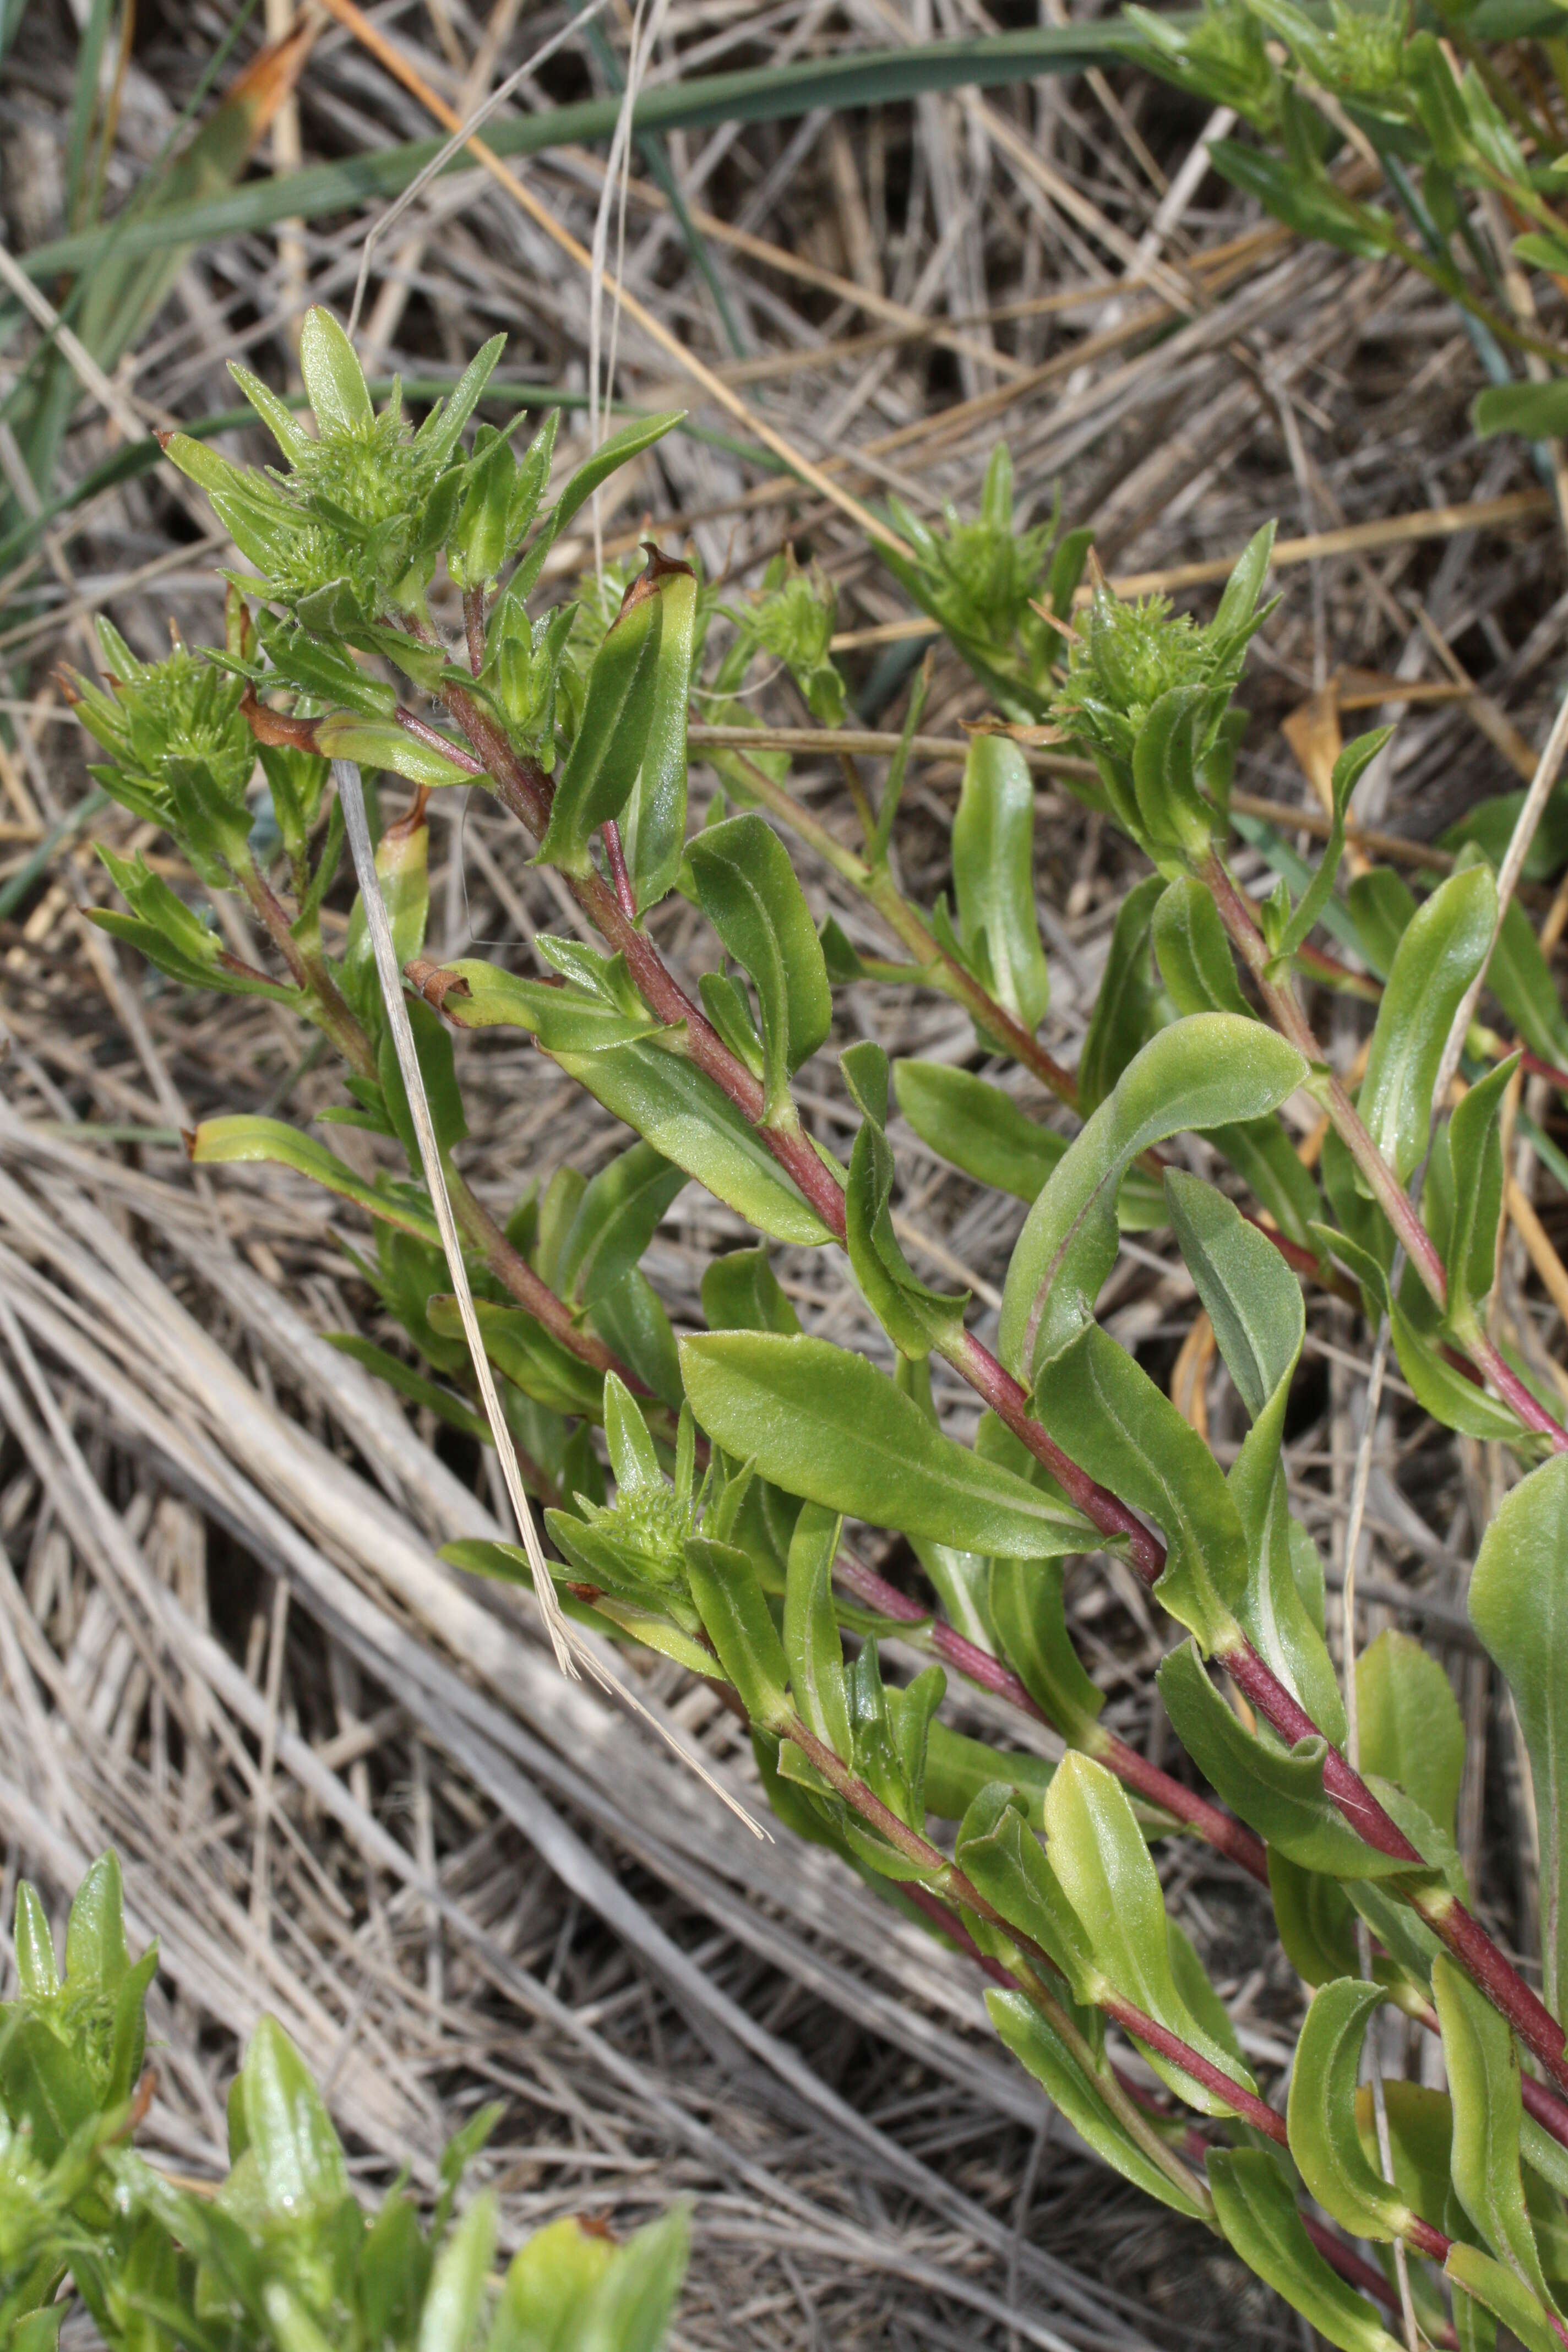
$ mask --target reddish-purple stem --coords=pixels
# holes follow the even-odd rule
[[[626,918],[635,922],[637,919],[635,892],[626,866],[618,824],[613,818],[605,824],[602,830],[614,887],[620,909]]]

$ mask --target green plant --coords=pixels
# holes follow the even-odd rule
[[[1331,0],[1328,10],[1308,10],[1292,0],[1207,0],[1196,16],[1125,6],[1120,21],[1137,63],[1211,104],[1234,109],[1258,140],[1217,139],[1209,151],[1219,172],[1293,230],[1363,257],[1394,257],[1450,296],[1464,315],[1492,385],[1475,403],[1476,424],[1483,435],[1510,429],[1545,439],[1568,426],[1568,351],[1539,329],[1528,272],[1560,276],[1568,266],[1568,225],[1560,205],[1568,160],[1557,119],[1568,89],[1568,58],[1553,11],[1500,13],[1462,0],[1441,0],[1422,18],[1400,6]],[[1526,381],[1514,381],[1503,346],[1529,362]]]
[[[606,2352],[654,2352],[664,2338],[685,2268],[688,2224],[680,2209],[618,2246],[601,2230],[562,2220],[528,2240],[499,2283],[493,2276],[498,2211],[489,2194],[456,2211],[462,2179],[495,2127],[500,2108],[480,2110],[443,2152],[435,2210],[426,2223],[401,2178],[374,2213],[353,2192],[342,2146],[316,2087],[286,2034],[270,2017],[258,2024],[229,2094],[229,2174],[206,2195],[170,2181],[132,2144],[156,2091],[146,2052],[143,2003],[158,1961],[154,1946],[132,1964],[127,1948],[120,1867],[111,1853],[92,1864],[71,1906],[62,1980],[42,1902],[26,1881],[19,1887],[14,1928],[19,1997],[0,2006],[0,2342],[21,2352],[52,2352],[64,2319],[79,2304],[110,2351],[289,2352],[419,2346],[421,2352],[541,2352],[563,2343],[604,2345]]]
[[[769,738],[722,751],[725,798],[688,828],[685,728],[690,697],[731,711],[758,653],[793,667],[815,709],[836,711],[822,586],[785,565],[720,643],[710,592],[665,557],[551,614],[528,611],[544,552],[587,490],[669,421],[627,429],[544,507],[552,427],[519,460],[504,430],[460,442],[495,348],[418,431],[372,403],[342,331],[314,312],[301,349],[316,436],[242,373],[291,469],[263,477],[175,436],[168,455],[206,488],[256,573],[233,583],[226,648],[134,671],[110,638],[109,694],[76,685],[110,795],[166,824],[207,887],[243,893],[288,976],[237,969],[167,882],[111,862],[134,913],[107,916],[175,981],[283,994],[339,1048],[351,1100],[331,1113],[402,1146],[407,1172],[363,1182],[323,1144],[270,1118],[209,1120],[190,1141],[197,1161],[282,1160],[359,1206],[376,1238],[359,1265],[419,1360],[343,1339],[406,1396],[489,1443],[362,905],[335,959],[318,919],[342,843],[328,759],[407,778],[416,792],[375,852],[416,1058],[503,1416],[553,1546],[562,1606],[726,1686],[751,1725],[760,1780],[779,1816],[898,1895],[984,1970],[998,2033],[1107,2162],[1233,2245],[1331,2341],[1366,2352],[1391,2341],[1361,2292],[1395,2293],[1326,2222],[1411,2256],[1421,2325],[1479,2344],[1499,2316],[1529,2344],[1568,2342],[1568,2059],[1561,2020],[1559,1725],[1568,1678],[1554,1648],[1568,1528],[1568,1434],[1489,1305],[1502,1197],[1501,1100],[1516,1064],[1472,1025],[1469,1092],[1428,1138],[1444,1047],[1483,970],[1509,1022],[1550,1042],[1563,1025],[1540,947],[1475,843],[1428,901],[1336,885],[1350,793],[1383,738],[1351,744],[1334,773],[1335,831],[1317,872],[1253,908],[1226,866],[1238,684],[1269,560],[1267,532],[1249,548],[1208,623],[1094,594],[1068,622],[1083,548],[1012,530],[1005,463],[993,468],[983,520],[923,542],[910,581],[979,669],[1090,753],[1099,803],[1152,866],[1121,908],[1079,1073],[1060,1071],[1035,1038],[1049,981],[1033,898],[1033,783],[1005,727],[974,737],[953,831],[953,904],[921,910],[898,890],[888,855],[921,694],[858,851],[800,806]],[[1304,1329],[1303,1277],[1359,1299],[1438,1423],[1504,1442],[1527,1470],[1483,1541],[1471,1588],[1475,1628],[1512,1687],[1536,1772],[1548,1939],[1542,2000],[1473,1915],[1452,1836],[1463,1731],[1445,1676],[1414,1642],[1383,1635],[1341,1683],[1325,1638],[1322,1565],[1289,1507],[1281,1440]],[[476,782],[520,820],[604,942],[540,938],[546,978],[425,958],[426,793],[451,781]],[[1261,2095],[1224,2008],[1164,1902],[1150,1842],[1205,1837],[1268,1888],[1284,1949],[1315,1991],[1283,2113]],[[522,1032],[636,1135],[590,1181],[563,1168],[498,1221],[455,1164],[467,1129],[455,1036],[489,1026]],[[859,1124],[846,1164],[806,1132],[793,1082],[829,1036],[833,988],[918,979],[970,1013],[984,1047],[1026,1063],[1081,1114],[1071,1139],[1037,1125],[985,1076],[850,1045],[838,1065]],[[1230,1471],[1094,1315],[1123,1226],[1172,1228],[1250,1427]],[[1159,1676],[1169,1718],[1221,1804],[1149,1763],[1111,1733],[1063,1614],[1066,1559],[1110,1550],[1121,1555],[1185,1634]],[[908,1262],[895,1220],[894,1106],[934,1152],[1030,1205],[1007,1273],[996,1353]],[[762,1238],[706,1268],[703,1330],[677,1339],[639,1260],[686,1181],[701,1181]],[[894,1368],[805,1333],[768,1261],[768,1243],[841,1245]],[[1367,2019],[1389,2000],[1443,2040],[1448,2094],[1388,2084],[1389,2172],[1358,2084]],[[768,812],[812,844],[888,924],[904,960],[861,957],[833,924],[819,932]],[[965,1676],[1059,1732],[1069,1752],[1055,1772],[943,1721],[948,1675]],[[1378,1002],[1366,1075],[1353,1101],[1307,1025],[1300,969]],[[700,910],[723,951],[692,999],[664,963],[646,918],[674,889]],[[843,1539],[846,1518],[907,1536],[941,1604],[931,1612],[872,1572]],[[973,1446],[942,1432],[931,1402],[933,1356],[971,1384],[984,1408]],[[235,790],[242,721],[268,753],[272,846]],[[1278,1115],[1299,1090],[1329,1113],[1320,1189]],[[1251,1192],[1250,1211],[1161,1150],[1197,1136]],[[442,557],[463,601],[462,659],[443,642],[426,595]],[[465,1542],[448,1556],[473,1571],[528,1584],[524,1549]],[[893,1631],[930,1660],[906,1686],[884,1678],[879,1644]],[[1354,973],[1312,940],[1327,915],[1363,944]],[[1131,2083],[1108,2029],[1141,2052],[1161,2092]],[[1245,1723],[1210,1679],[1218,1665],[1248,1703]]]

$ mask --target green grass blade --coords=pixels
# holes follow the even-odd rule
[[[1111,67],[1135,49],[1134,37],[1114,25],[1043,27],[964,40],[804,60],[784,68],[764,68],[702,77],[658,88],[640,98],[632,117],[636,131],[703,128],[733,121],[773,121],[796,118],[819,107],[864,108],[962,87],[993,88],[1051,74]],[[445,139],[433,138],[268,178],[135,222],[121,236],[118,251],[125,260],[173,244],[194,244],[258,231],[288,218],[313,219],[399,194],[441,149]],[[613,132],[621,103],[614,98],[592,100],[496,123],[486,134],[491,148],[503,156],[529,155],[560,145],[607,139]],[[81,270],[95,259],[107,232],[94,231],[57,239],[19,257],[36,279]]]

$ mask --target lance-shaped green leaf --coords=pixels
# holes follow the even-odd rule
[[[1388,1998],[1383,1987],[1347,1978],[1321,1987],[1314,1995],[1298,2043],[1288,2106],[1289,2145],[1309,2191],[1331,2215],[1355,2236],[1386,2242],[1400,2235],[1413,2216],[1406,2201],[1368,2160],[1357,2131],[1355,2097],[1363,2041],[1371,2015]]]
[[[1543,1993],[1548,2007],[1559,2017],[1568,1983],[1568,1904],[1565,1899],[1564,1846],[1568,1839],[1568,1455],[1556,1454],[1530,1474],[1504,1500],[1483,1538],[1469,1585],[1468,1610],[1477,1634],[1509,1685],[1529,1755],[1539,1829]]]
[[[687,732],[698,601],[698,579],[689,566],[665,563],[661,558],[657,572],[658,598],[663,608],[652,709],[640,770],[621,824],[625,852],[638,916],[666,896],[674,884],[683,856],[687,814],[688,757]]]
[[[1188,1015],[1217,1011],[1246,1018],[1253,1017],[1237,981],[1233,952],[1211,892],[1193,877],[1182,877],[1167,887],[1154,907],[1152,926],[1152,943],[1162,979],[1179,1013]]]
[[[324,1146],[282,1121],[249,1115],[233,1115],[202,1122],[188,1146],[190,1160],[201,1166],[268,1162],[290,1168],[380,1220],[439,1248],[441,1236],[432,1215],[407,1186],[383,1191],[357,1178],[344,1162]]]
[[[1487,2245],[1543,2304],[1550,2299],[1525,2197],[1521,2161],[1522,2108],[1518,2053],[1508,2023],[1444,1953],[1433,1965],[1432,1988],[1439,2021],[1453,2115],[1451,2168],[1454,2191]]]
[[[1163,1890],[1126,1793],[1105,1768],[1081,1753],[1068,1752],[1054,1775],[1045,1802],[1047,1856],[1052,1871],[1079,1924],[1102,1986],[1139,2008],[1248,2091],[1255,2088],[1252,2076],[1200,2023],[1178,1991],[1171,1969]],[[1148,2063],[1185,2102],[1207,2116],[1233,2113],[1221,2095],[1201,2085],[1168,2058],[1145,2048]]]
[[[350,2191],[343,2150],[316,2087],[287,2033],[271,2017],[263,2017],[252,2034],[239,2078],[247,2145],[255,2163],[263,2201],[270,2213],[300,2224],[337,2206]]]
[[[1505,911],[1488,971],[1488,987],[1507,1013],[1525,1044],[1542,1059],[1561,1067],[1568,1057],[1568,1025],[1546,956],[1521,904],[1513,898]]]
[[[924,1144],[980,1183],[1032,1203],[1068,1149],[1068,1139],[1040,1125],[1003,1087],[953,1065],[910,1059],[892,1064],[893,1086],[899,1110]],[[1122,1231],[1143,1231],[1164,1221],[1163,1201],[1156,1185],[1134,1168],[1125,1175],[1117,1197],[1118,1222]]]
[[[1268,940],[1276,958],[1290,958],[1305,942],[1328,905],[1343,850],[1345,821],[1351,796],[1357,782],[1393,734],[1392,727],[1365,732],[1342,748],[1334,761],[1331,778],[1331,828],[1321,862],[1294,911]]]
[[[1413,1638],[1393,1628],[1384,1630],[1358,1655],[1356,1674],[1361,1769],[1394,1782],[1413,1798],[1441,1830],[1452,1836],[1465,1756],[1464,1725],[1451,1684],[1439,1661]]]
[[[1305,1322],[1300,1281],[1268,1239],[1212,1186],[1173,1168],[1166,1175],[1165,1191],[1177,1239],[1252,1426],[1226,1480],[1245,1532],[1249,1569],[1238,1616],[1263,1655],[1331,1739],[1342,1737],[1342,1707],[1332,1662],[1296,1575],[1281,1448],[1289,1389],[1303,1341]]]
[[[1278,1932],[1287,1956],[1307,1984],[1316,1987],[1339,1977],[1353,1974],[1357,1963],[1354,1911],[1336,1879],[1291,1863],[1277,1846],[1268,1850],[1269,1885]]]
[[[611,475],[656,443],[680,422],[685,412],[669,412],[631,420],[612,436],[570,477],[559,499],[548,514],[509,584],[509,589],[525,596],[537,581],[544,560],[559,536],[594,491]]]
[[[579,877],[591,871],[589,844],[601,824],[619,815],[631,793],[644,758],[656,700],[663,604],[656,591],[638,583],[609,630],[593,661],[584,689],[582,716],[572,746],[557,778],[549,822],[537,854],[539,862],[556,865]]]
[[[1458,2242],[1451,2245],[1444,2263],[1444,2274],[1456,2289],[1456,2326],[1459,2325],[1459,2296],[1473,2298],[1497,2321],[1501,2321],[1527,2352],[1562,2352],[1562,2339],[1542,2305],[1507,2267],[1475,2247]],[[1477,2347],[1495,2345],[1495,2327],[1486,2337],[1477,2334],[1460,2339]]]
[[[600,1376],[524,1309],[479,1298],[474,1302],[487,1356],[523,1393],[552,1411],[583,1415],[597,1421],[603,1405]],[[455,1297],[444,1294],[430,1297],[427,1307],[430,1328],[439,1338],[461,1340],[466,1334]]]
[[[498,2216],[493,2192],[478,2197],[439,2250],[420,2314],[416,2352],[463,2352],[471,2342],[486,2295],[495,2249]]]
[[[922,1360],[942,1335],[961,1329],[968,1292],[953,1297],[921,1283],[908,1264],[895,1229],[891,1205],[895,1162],[882,1129],[886,1115],[888,1059],[880,1046],[867,1040],[842,1056],[842,1066],[851,1091],[866,1114],[852,1151],[845,1197],[847,1248],[855,1279],[867,1301],[905,1359]]]
[[[841,1642],[832,1603],[832,1571],[842,1526],[840,1515],[807,1502],[797,1517],[789,1548],[784,1612],[784,1646],[794,1702],[806,1726],[842,1759],[848,1760],[853,1753],[847,1697]]]
[[[940,1156],[985,1185],[1032,1202],[1066,1152],[1068,1139],[1038,1124],[1003,1088],[959,1066],[921,1060],[899,1060],[892,1065],[893,1086],[899,1109],[921,1140]]]
[[[1376,1020],[1358,1108],[1376,1146],[1404,1184],[1426,1152],[1432,1118],[1434,1092],[1444,1046],[1462,998],[1488,956],[1497,916],[1496,884],[1487,867],[1476,866],[1453,874],[1418,911],[1400,942]]]
[[[1012,1787],[997,1777],[975,1794],[962,1821],[955,1843],[955,1859],[974,1887],[1020,1937],[1040,1947],[1067,1979],[1079,2003],[1092,2007],[1099,1986],[1091,1942],[1058,1880],[1047,1852],[1019,1810]]]
[[[585,1055],[650,1034],[657,1026],[627,979],[623,959],[584,964],[565,990],[547,982],[528,981],[479,960],[465,960],[443,968],[456,979],[446,983],[441,997],[442,1013],[455,1027],[475,1029],[495,1025],[516,1026],[532,1034],[545,1052]],[[543,953],[555,944],[542,938],[537,943]]]
[[[363,768],[384,770],[431,788],[468,785],[477,781],[471,768],[461,765],[435,746],[410,734],[393,722],[350,712],[332,712],[315,722],[315,749],[326,758],[351,760]]]
[[[554,1058],[610,1111],[764,1234],[782,1242],[815,1246],[830,1239],[829,1230],[799,1192],[746,1119],[710,1077],[679,1054],[646,1038],[592,1053],[556,1052]]]
[[[155,967],[183,985],[225,992],[261,996],[303,1008],[302,991],[237,965],[225,951],[220,935],[209,928],[147,864],[140,850],[131,861],[120,857],[103,844],[94,844],[96,851],[132,910],[129,915],[115,909],[89,908],[89,919],[97,927],[135,946]]]
[[[1404,878],[1386,867],[1376,867],[1352,879],[1346,895],[1350,914],[1364,959],[1377,977],[1385,981],[1391,971],[1399,943],[1417,910],[1418,902]]]
[[[1154,1590],[1165,1608],[1212,1650],[1238,1638],[1235,1612],[1244,1600],[1247,1581],[1247,1545],[1239,1514],[1215,1458],[1171,1402],[1109,1334],[1091,1324],[1072,1347],[1043,1366],[1035,1391],[1035,1409],[1051,1433],[1082,1469],[1161,1524],[1168,1545],[1168,1562]]]
[[[685,1549],[689,1591],[724,1672],[741,1697],[750,1720],[764,1729],[780,1730],[789,1719],[788,1673],[784,1650],[757,1574],[746,1554],[732,1545],[700,1536],[688,1538]]]
[[[750,810],[705,828],[692,843],[689,855],[699,898],[725,950],[751,975],[761,1006],[764,1057],[764,1120],[776,1121],[788,1111],[788,1078],[822,1045],[831,1024],[832,1006],[822,946],[784,843],[760,815]]]
[[[1008,736],[981,733],[971,740],[952,834],[953,882],[959,925],[966,958],[990,993],[1031,1034],[1044,1014],[1049,1001],[1049,980],[1036,911],[1033,866],[1034,779],[1021,750]]]
[[[1476,1437],[1521,1444],[1521,1426],[1514,1412],[1470,1381],[1440,1352],[1439,1347],[1415,1326],[1399,1299],[1389,1303],[1391,1332],[1400,1370],[1422,1408],[1447,1427]]]
[[[1201,788],[1204,755],[1226,701],[1225,690],[1196,685],[1179,685],[1158,696],[1143,719],[1133,743],[1131,767],[1141,828],[1154,855],[1200,857],[1208,847],[1217,814]]]
[[[688,1181],[686,1171],[667,1160],[647,1142],[638,1142],[609,1162],[586,1186],[562,1246],[554,1271],[554,1287],[572,1301],[592,1304],[615,1288],[641,1258],[659,1223]]]
[[[1105,1696],[1083,1668],[1065,1622],[1062,1569],[1057,1562],[999,1559],[992,1560],[987,1592],[988,1608],[996,1638],[1007,1661],[1053,1726],[1076,1744],[1093,1749],[1096,1738],[1095,1724]]]
[[[1457,1329],[1464,1329],[1492,1287],[1503,1199],[1504,1177],[1500,1128],[1503,1097],[1519,1063],[1517,1055],[1505,1061],[1468,1091],[1439,1136],[1446,1139],[1451,1212],[1440,1241],[1448,1285],[1448,1321]],[[1428,1181],[1437,1171],[1437,1144]],[[1436,1221],[1429,1205],[1436,1236]]]
[[[1080,1054],[1078,1074],[1079,1106],[1085,1117],[1099,1108],[1149,1036],[1152,1017],[1153,991],[1151,975],[1151,932],[1153,912],[1167,885],[1157,873],[1136,884],[1126,895],[1118,910],[1101,980]]]
[[[1116,1260],[1117,1229],[1114,1202],[1122,1174],[1139,1152],[1173,1134],[1256,1118],[1278,1108],[1303,1079],[1308,1066],[1295,1049],[1255,1021],[1211,1013],[1173,1024],[1143,1047],[1071,1146],[1039,1196],[1016,1246],[1006,1278],[1000,1328],[1000,1353],[1008,1369],[1026,1382],[1042,1361],[1064,1349],[1091,1319],[1096,1296]]]
[[[681,1367],[693,1412],[712,1441],[736,1460],[754,1459],[762,1477],[836,1512],[964,1549],[1037,1559],[1099,1546],[1104,1540],[1079,1513],[942,1433],[894,1381],[858,1356],[821,1340],[754,1332],[721,1332],[682,1339]]]
[[[1156,1678],[1176,1736],[1224,1801],[1273,1846],[1304,1868],[1343,1879],[1397,1875],[1409,1867],[1365,1844],[1322,1791],[1322,1766],[1328,1745],[1321,1739],[1303,1740],[1287,1752],[1246,1730],[1209,1679],[1195,1643],[1187,1642],[1166,1657]]]
[[[1371,2305],[1332,2269],[1309,2235],[1293,2194],[1274,2157],[1261,2149],[1214,2150],[1207,2158],[1207,2179],[1224,2234],[1242,2259],[1323,2337],[1344,2352],[1399,2352],[1399,2346],[1378,2321]]]
[[[1157,2165],[1109,2109],[1092,2080],[1050,2023],[1024,1994],[994,1990],[986,1991],[986,2008],[1004,2043],[1043,2087],[1068,2122],[1110,2167],[1155,2199],[1193,2219],[1207,2219],[1198,2194],[1187,2198],[1172,2177]]]
[[[323,306],[309,308],[301,325],[300,346],[300,372],[320,435],[368,437],[374,422],[374,412],[362,367],[342,326]]]

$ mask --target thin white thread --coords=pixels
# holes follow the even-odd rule
[[[501,1472],[533,1576],[533,1588],[561,1671],[576,1679],[579,1659],[600,1685],[648,1724],[689,1769],[760,1839],[771,1843],[770,1833],[573,1629],[561,1608],[518,1466],[477,1318],[407,1012],[390,922],[375,866],[359,770],[353,762],[336,759],[332,769],[374,955],[378,978],[420,1150],[420,1157],[484,1407],[496,1444]]]

